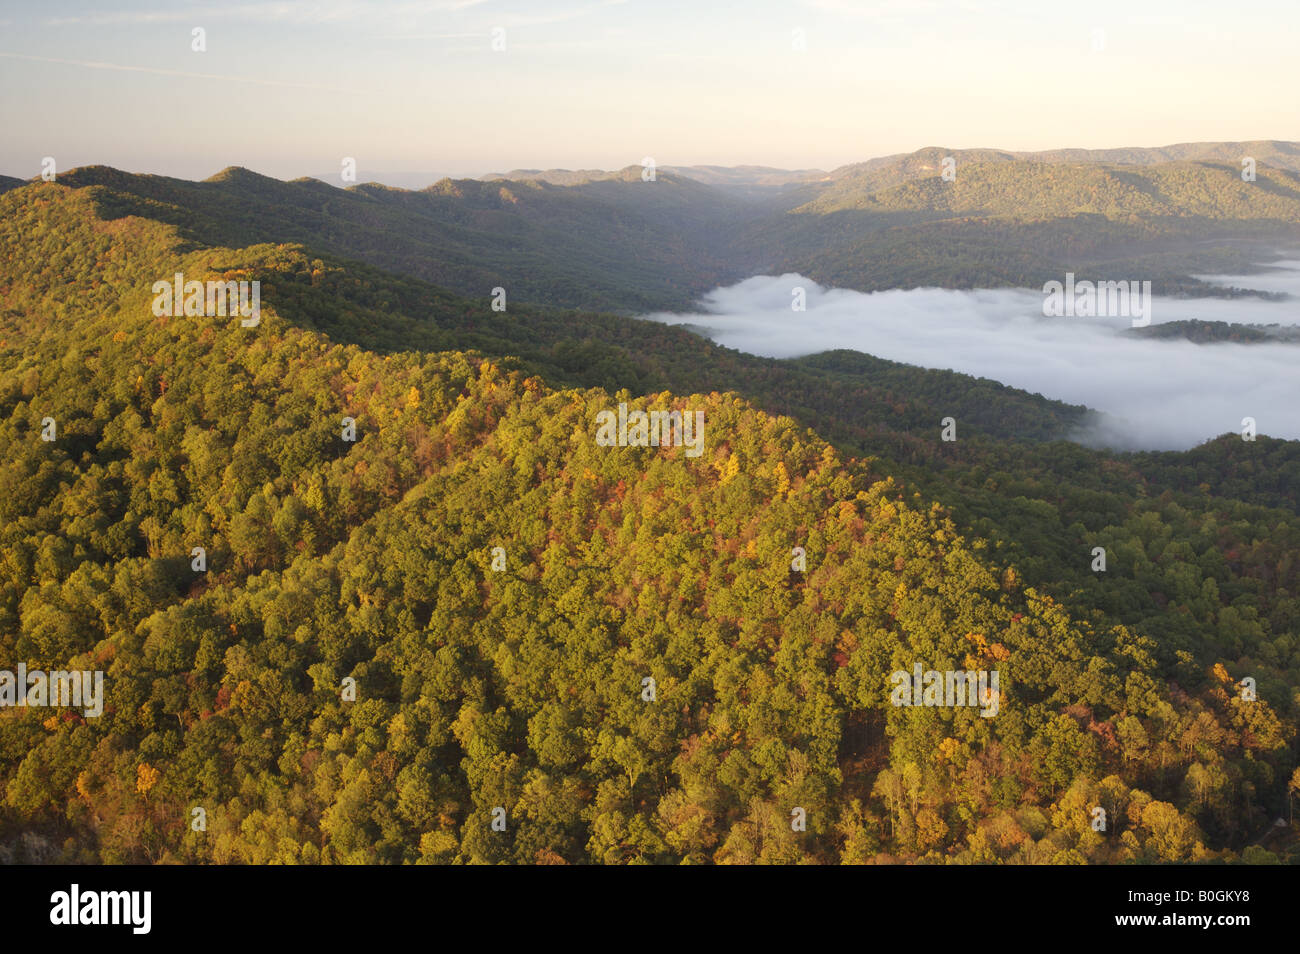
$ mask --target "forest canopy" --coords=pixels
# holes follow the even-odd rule
[[[35,183],[0,195],[0,667],[103,670],[106,705],[97,719],[65,707],[0,709],[0,850],[7,861],[264,863],[857,863],[898,861],[1071,863],[1295,860],[1295,837],[1270,834],[1296,788],[1300,457],[1293,442],[1220,440],[1184,454],[1106,455],[1061,440],[1084,412],[975,379],[839,353],[789,363],[747,358],[674,329],[612,316],[489,305],[299,244],[208,245],[146,208],[107,218],[98,188]],[[261,284],[262,321],[152,313],[151,286],[174,273]],[[997,716],[973,708],[893,705],[890,673],[925,669],[999,671]],[[618,407],[703,414],[707,438],[698,458],[681,446],[601,446],[596,416]],[[972,427],[955,446],[939,441],[940,411],[953,407]],[[1110,557],[1105,574],[1090,567],[1095,546]]]

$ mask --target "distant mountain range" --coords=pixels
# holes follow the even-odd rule
[[[714,187],[757,198],[770,191],[827,180],[830,174],[816,169],[788,170],[764,166],[748,165],[731,167],[711,165],[673,166],[657,167],[656,175],[663,173],[686,178]],[[480,177],[486,181],[505,179],[520,181],[542,181],[556,185],[577,185],[601,180],[621,177],[625,171],[581,170],[573,171],[560,169],[542,170],[517,169],[506,173],[493,173]],[[628,168],[641,169],[640,165]]]
[[[928,146],[910,153],[893,154],[839,167],[829,172],[818,169],[790,170],[757,165],[727,166],[708,165],[662,166],[662,170],[715,186],[747,189],[776,188],[850,179],[889,170],[879,181],[883,186],[939,173],[938,161],[949,155],[963,165],[972,163],[1026,161],[1049,163],[1098,163],[1124,165],[1147,165],[1179,161],[1207,161],[1239,163],[1243,157],[1250,156],[1260,165],[1300,172],[1300,143],[1272,140],[1184,143],[1161,147],[1130,147],[1106,149],[1060,149],[1041,151],[1010,151],[983,148],[961,149]],[[542,180],[557,185],[574,185],[619,174],[602,170],[516,169],[509,172],[485,174],[482,179]]]
[[[619,170],[520,170],[473,179],[444,179],[417,191],[366,182],[340,189],[309,177],[286,182],[233,167],[202,182],[128,173],[95,165],[60,174],[58,182],[90,189],[107,215],[146,214],[174,224],[194,240],[234,247],[261,242],[299,242],[481,297],[501,286],[513,300],[627,313],[688,308],[704,290],[755,274],[798,272],[825,284],[864,290],[903,287],[1034,287],[1067,271],[1106,279],[1117,269],[1149,279],[1160,294],[1223,294],[1192,276],[1212,271],[1245,271],[1280,247],[1300,244],[1300,143],[1257,141],[1183,144],[1166,147],[1026,153],[930,148],[823,171],[760,167],[664,166],[647,182],[639,164]],[[1242,179],[1242,156],[1256,161],[1255,180]],[[943,176],[946,158],[953,159],[951,182]],[[23,183],[5,178],[0,191]]]

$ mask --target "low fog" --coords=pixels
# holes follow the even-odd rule
[[[755,277],[705,295],[699,314],[651,314],[650,319],[700,328],[720,344],[758,355],[786,358],[845,348],[928,368],[956,370],[1106,413],[1103,424],[1073,436],[1082,442],[1131,449],[1186,449],[1225,432],[1240,433],[1244,417],[1254,417],[1259,434],[1300,440],[1300,344],[1196,344],[1181,340],[1147,340],[1127,332],[1129,319],[1044,318],[1041,290],[917,290],[868,293],[823,287],[797,274]],[[1259,276],[1201,276],[1219,284],[1285,292],[1294,297],[1278,302],[1255,299],[1153,299],[1151,324],[1190,319],[1256,324],[1300,324],[1300,261]],[[806,311],[792,311],[792,290],[798,285],[806,290]]]

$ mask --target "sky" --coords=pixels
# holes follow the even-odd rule
[[[1074,438],[1124,449],[1184,450],[1224,433],[1241,434],[1243,418],[1254,418],[1258,434],[1300,441],[1300,344],[1196,344],[1182,340],[1157,340],[1132,335],[1132,319],[1044,318],[1042,291],[1019,289],[964,291],[931,288],[870,293],[824,288],[798,274],[754,277],[704,296],[699,314],[650,314],[652,319],[701,328],[722,345],[759,355],[784,359],[843,347],[917,366],[959,371],[1104,412],[1107,418]],[[1153,299],[1151,325],[1177,320],[1289,325],[1300,324],[1294,300],[1300,296],[1300,261],[1286,260],[1261,275],[1204,277],[1224,285],[1289,293],[1290,300],[1270,301],[1253,298]],[[792,289],[805,288],[806,312],[792,311]]]
[[[1300,2],[1259,0],[1244,7],[1200,0],[757,0],[741,3],[700,0],[238,0],[104,3],[0,1],[0,172],[26,178],[39,174],[44,156],[54,157],[58,171],[96,162],[134,171],[201,179],[233,164],[282,178],[337,175],[344,157],[354,157],[361,181],[395,171],[465,176],[519,168],[620,168],[652,157],[659,165],[746,164],[822,169],[922,147],[1033,149],[1134,146],[1210,140],[1300,139],[1300,84],[1296,83],[1294,39],[1300,32]],[[204,30],[205,50],[193,50],[195,28]]]

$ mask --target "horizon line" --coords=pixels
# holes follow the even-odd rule
[[[730,164],[703,162],[655,163],[655,168],[663,170],[699,169],[737,170],[742,169],[759,169],[777,173],[832,174],[839,170],[874,161],[901,158],[936,149],[950,149],[954,152],[997,152],[1020,158],[1063,152],[1093,153],[1132,150],[1157,151],[1189,146],[1215,146],[1260,144],[1293,146],[1300,150],[1300,140],[1266,138],[1243,140],[1189,140],[1154,146],[1133,145],[1104,147],[1062,146],[1038,150],[1014,150],[991,146],[955,147],[928,145],[909,151],[886,153],[832,166],[778,166],[757,162],[745,162]],[[201,184],[231,170],[241,171],[286,183],[310,179],[345,191],[351,185],[376,184],[404,191],[420,191],[400,186],[390,186],[374,177],[339,186],[319,175],[304,174],[287,178],[258,171],[250,166],[231,163],[202,178],[138,171],[105,163],[93,162],[75,166],[56,176],[90,168],[104,168],[131,175],[154,176]],[[533,174],[550,173],[578,173],[615,174],[640,167],[642,163],[632,162],[623,166],[609,169],[590,166],[571,168],[559,166],[513,166],[504,171],[492,171],[466,176],[443,175],[429,182],[430,186],[443,181],[482,181],[490,177],[506,178],[512,172]],[[397,176],[436,175],[432,171],[417,169],[387,169],[384,174]],[[33,176],[11,175],[0,171],[0,176],[32,183],[42,180],[39,173]]]

